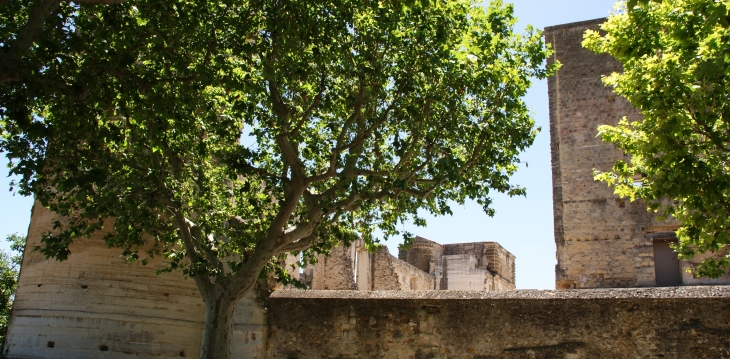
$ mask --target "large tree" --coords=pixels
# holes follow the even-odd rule
[[[690,259],[696,254],[706,253],[708,257],[693,269],[696,275],[716,278],[727,272],[730,256],[728,245],[730,241],[730,64],[730,2],[725,0],[664,0],[660,1],[634,0],[619,4],[618,12],[602,25],[604,35],[594,31],[586,32],[584,46],[597,52],[610,54],[623,65],[623,72],[606,77],[604,82],[629,101],[643,116],[642,120],[630,122],[624,118],[615,126],[601,126],[598,131],[603,140],[613,143],[630,156],[630,161],[618,161],[611,172],[597,173],[597,178],[615,186],[617,195],[646,199],[650,209],[679,220],[683,226],[676,232],[680,242],[676,248],[681,258]]]
[[[274,271],[282,281],[290,279],[278,265],[284,253],[301,252],[303,260],[361,236],[372,245],[377,232],[385,239],[401,234],[396,225],[409,219],[424,224],[417,214],[419,208],[437,214],[450,214],[449,203],[476,199],[490,215],[490,190],[521,196],[525,190],[509,183],[521,151],[532,143],[537,129],[522,99],[533,77],[544,78],[553,70],[543,67],[548,52],[538,31],[529,30],[523,37],[515,33],[512,7],[496,0],[482,7],[476,1],[380,1],[366,0],[304,1],[260,0],[199,1],[130,1],[115,5],[60,4],[23,57],[21,75],[0,85],[0,111],[3,138],[0,147],[12,161],[11,172],[20,176],[19,189],[68,219],[43,236],[39,251],[63,261],[74,238],[89,236],[113,217],[113,232],[104,238],[108,246],[121,247],[126,258],[137,261],[158,254],[194,280],[206,305],[205,332],[201,358],[227,358],[233,303],[251,288],[262,273]],[[7,13],[28,11],[27,1],[9,0],[14,6],[0,10],[12,25],[1,28],[3,41],[10,42],[23,17]]]

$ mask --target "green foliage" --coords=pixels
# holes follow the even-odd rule
[[[530,30],[524,35],[515,34],[512,6],[496,0],[481,8],[476,1],[323,1],[234,0],[220,1],[130,1],[113,6],[61,3],[32,47],[22,59],[19,80],[0,84],[1,149],[12,160],[11,173],[19,175],[18,189],[69,219],[44,236],[38,250],[50,257],[66,260],[73,238],[87,236],[108,224],[114,229],[105,239],[108,246],[121,247],[129,261],[160,255],[169,261],[169,270],[180,270],[195,279],[203,297],[239,297],[261,273],[277,273],[284,282],[291,281],[278,266],[282,253],[302,251],[305,262],[337,245],[362,237],[372,247],[380,240],[373,235],[412,237],[398,230],[399,224],[410,219],[425,226],[416,213],[421,208],[438,215],[451,214],[449,203],[477,200],[491,216],[490,190],[524,196],[524,189],[508,182],[517,167],[519,152],[531,145],[538,130],[522,99],[533,77],[544,78],[553,72],[543,65],[549,54],[538,31]],[[0,37],[13,48],[13,31],[21,27],[27,1],[11,0],[0,12],[12,25],[0,28]]]
[[[21,176],[20,193],[33,194],[46,206],[69,217],[69,223],[57,223],[58,234],[44,236],[41,252],[65,260],[72,239],[102,228],[104,218],[115,217],[114,232],[105,239],[109,245],[122,247],[131,260],[143,243],[150,242],[170,260],[172,267],[183,267],[187,274],[205,273],[215,277],[227,272],[216,258],[240,258],[232,266],[245,262],[263,240],[295,233],[281,248],[311,235],[315,250],[324,251],[339,241],[352,241],[359,233],[369,242],[376,227],[388,237],[398,233],[396,224],[423,207],[436,214],[449,214],[448,200],[477,199],[491,215],[489,190],[523,195],[524,189],[508,184],[520,150],[531,144],[537,129],[520,97],[526,93],[530,76],[545,77],[549,71],[541,67],[547,53],[535,30],[523,37],[513,33],[512,7],[495,2],[483,9],[465,0],[424,4],[362,1],[310,2],[245,1],[241,2],[129,2],[113,6],[62,4],[28,59],[28,68],[42,64],[22,81],[2,85],[2,148],[13,161],[12,173]],[[196,243],[182,243],[181,228],[187,227]],[[242,133],[249,146],[238,144]]]
[[[603,140],[614,144],[631,156],[630,162],[618,161],[611,172],[597,173],[596,178],[615,186],[617,194],[633,199],[641,198],[647,201],[650,209],[676,217],[683,225],[678,232],[679,243],[676,248],[681,258],[688,259],[699,253],[709,253],[709,257],[693,269],[700,276],[715,278],[726,273],[730,259],[728,250],[730,223],[730,166],[728,162],[730,147],[730,26],[730,1],[696,0],[664,0],[660,1],[629,1],[626,5],[620,4],[618,13],[610,17],[602,27],[606,35],[592,31],[586,32],[584,46],[597,52],[610,54],[623,64],[624,73],[609,76],[603,80],[642,113],[644,120],[631,122],[624,118],[615,126],[601,126],[598,131]],[[634,176],[643,176],[641,186],[633,185]]]
[[[22,255],[26,240],[26,237],[14,234],[5,237],[10,244],[11,254],[0,250],[0,353],[4,353],[4,346],[10,317],[10,313],[12,306],[22,259]]]

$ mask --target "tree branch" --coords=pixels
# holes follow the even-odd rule
[[[348,144],[337,148],[336,151],[340,153],[353,147],[361,145],[372,133],[375,129],[387,120],[389,113],[396,107],[392,102],[385,110],[383,114],[369,127],[363,131],[352,141]]]
[[[338,158],[344,149],[342,144],[346,136],[352,125],[361,119],[361,113],[365,100],[364,92],[365,88],[362,79],[360,82],[360,87],[356,102],[355,102],[353,111],[343,125],[341,131],[336,140],[335,146],[332,150],[329,166],[326,172],[321,174],[310,177],[307,180],[307,184],[325,180],[331,178],[336,174]]]
[[[15,42],[9,46],[9,50],[4,54],[0,54],[0,83],[20,80],[19,67],[22,56],[26,53],[41,34],[45,25],[46,20],[58,7],[62,0],[40,0],[33,3],[28,12],[28,21],[18,32]],[[75,3],[96,4],[121,4],[127,0],[76,0]],[[1,0],[0,5],[4,5],[8,0]]]
[[[276,143],[281,151],[287,166],[292,170],[292,182],[300,182],[304,183],[306,180],[306,175],[305,168],[300,159],[298,153],[288,135],[284,134],[280,134],[275,137]]]
[[[21,58],[25,54],[40,35],[44,27],[46,19],[58,8],[61,0],[39,0],[31,5],[27,22],[18,32],[15,42],[10,45],[8,52],[0,56],[0,83],[20,80],[19,67]]]
[[[305,250],[310,247],[313,242],[318,239],[318,236],[312,234],[308,236],[297,241],[283,246],[277,250],[281,253],[285,253]]]
[[[318,93],[315,97],[310,105],[301,117],[297,124],[292,131],[292,135],[296,137],[304,126],[305,124],[309,122],[309,117],[313,114],[314,110],[318,107],[322,100],[325,87],[326,73],[323,67],[321,74],[319,89]]]
[[[249,174],[253,173],[262,177],[284,181],[290,180],[287,177],[274,174],[269,172],[265,170],[251,165],[247,163],[233,163],[230,167],[234,169],[240,174]]]
[[[181,212],[176,208],[168,206],[168,210],[172,211],[174,222],[178,229],[181,237],[185,246],[187,257],[191,261],[191,267],[197,262],[199,255],[193,240],[193,237],[187,220]],[[214,285],[208,280],[206,280],[207,275],[192,275],[193,278],[203,298],[207,298],[212,292]]]
[[[723,153],[730,153],[730,150],[724,142],[723,139],[717,136],[717,132],[709,125],[705,121],[698,119],[702,116],[694,115],[693,118],[695,123],[699,124],[701,129],[696,130],[706,136],[717,150]],[[691,111],[695,113],[697,111]]]
[[[301,223],[295,227],[288,231],[285,231],[282,237],[282,242],[286,244],[292,243],[305,237],[310,236],[316,226],[319,222],[319,220],[324,213],[313,205],[308,205],[307,208],[308,212],[307,219],[305,223]]]
[[[222,264],[218,258],[217,255],[208,245],[211,241],[202,231],[201,228],[188,219],[185,220],[190,229],[190,232],[193,238],[196,239],[205,255],[211,266],[218,270],[218,273],[223,274],[223,268]]]

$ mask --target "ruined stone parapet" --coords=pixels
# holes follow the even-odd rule
[[[362,241],[358,241],[347,247],[335,247],[328,257],[321,257],[316,265],[307,266],[303,274],[304,280],[312,279],[311,288],[315,290],[326,290],[353,289],[366,291],[375,290],[434,290],[434,277],[391,255],[385,247],[380,248],[374,252],[367,251]]]
[[[416,267],[409,264],[391,255],[386,248],[382,248],[374,253],[369,254],[373,268],[372,272],[373,274],[371,290],[403,290],[407,291],[418,290],[434,290],[434,277]]]
[[[311,280],[311,288],[322,290],[358,290],[355,278],[355,261],[358,245],[355,243],[350,246],[339,245],[333,248],[328,256],[320,255],[317,258],[318,262],[314,265],[309,266],[305,271],[306,275],[305,281]]]
[[[379,249],[374,252],[369,252],[362,241],[355,242],[348,247],[341,246],[334,248],[328,257],[321,256],[316,265],[308,266],[302,274],[302,279],[306,281],[311,280],[311,288],[315,290],[328,290],[347,289],[370,290],[434,290],[445,289],[443,274],[442,261],[445,246],[418,236],[415,241],[409,249],[399,251],[399,258],[408,258],[411,262],[404,261],[391,255],[385,247]],[[476,275],[480,276],[479,280],[473,280],[475,284],[469,288],[481,290],[485,288],[508,288],[503,285],[495,285],[494,277],[486,269],[486,260],[483,267]],[[473,248],[474,244],[468,244],[464,248]],[[480,254],[482,254],[482,244],[478,244]],[[453,267],[456,276],[459,269]],[[421,267],[428,268],[430,272],[424,271]],[[460,286],[459,290],[468,288]],[[455,276],[454,281],[459,282]]]
[[[418,236],[415,241],[408,250],[399,249],[399,258],[392,256],[384,246],[373,253],[366,250],[362,241],[355,242],[348,247],[336,247],[328,257],[321,257],[316,265],[308,266],[302,274],[302,280],[307,281],[311,280],[311,288],[317,290],[356,289],[365,291],[370,290],[509,290],[515,289],[514,276],[514,256],[495,242],[483,242],[442,245]],[[426,272],[421,268],[427,265],[431,272]],[[412,262],[405,262],[401,258],[407,258]]]

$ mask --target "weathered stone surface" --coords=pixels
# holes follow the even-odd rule
[[[443,256],[434,258],[435,276],[440,279],[441,289],[448,290],[488,290],[499,291],[515,289],[515,256],[495,242],[475,242],[471,243],[443,244]],[[484,279],[480,282],[476,279],[480,277]]]
[[[127,263],[119,256],[120,250],[106,248],[101,239],[106,232],[98,232],[90,239],[76,239],[70,248],[72,254],[66,262],[47,260],[38,252],[32,250],[39,243],[42,233],[52,230],[54,214],[36,203],[34,207],[19,282],[8,331],[5,354],[11,358],[165,358],[198,357],[202,335],[204,311],[203,302],[193,281],[185,278],[178,272],[156,275],[154,270],[162,268],[162,262],[153,261],[147,267],[137,263]],[[263,358],[265,327],[264,303],[253,293],[239,301],[234,312],[233,352],[236,358]]]
[[[320,256],[317,264],[308,266],[301,277],[303,281],[307,282],[311,280],[311,288],[315,290],[345,290],[349,289],[366,290],[434,290],[434,278],[427,273],[391,255],[385,247],[372,253],[364,248],[364,241],[353,242],[350,247],[339,246],[333,249],[328,257]]]
[[[407,250],[399,249],[399,258],[418,268],[427,273],[432,273],[437,270],[436,263],[440,260],[444,253],[444,246],[438,243],[419,236],[417,236],[414,241]]]
[[[640,289],[482,292],[470,291],[373,291],[297,291],[277,292],[269,299],[270,323],[268,358],[296,359],[331,358],[447,358],[451,359],[524,358],[730,358],[730,287],[682,287]]]
[[[305,282],[311,280],[311,286],[313,289],[332,290],[346,290],[350,289],[355,290],[357,286],[354,279],[355,277],[355,255],[358,245],[354,243],[352,246],[346,247],[342,245],[333,248],[329,256],[319,255],[317,264],[308,266],[305,270],[305,277],[303,278]]]
[[[597,126],[604,124],[616,125],[624,115],[631,120],[641,119],[639,113],[625,100],[617,96],[601,82],[601,77],[621,70],[620,64],[607,54],[597,55],[581,46],[584,32],[588,29],[598,30],[605,18],[545,28],[545,40],[551,44],[555,52],[549,63],[559,62],[563,64],[556,76],[549,78],[550,122],[555,238],[557,250],[556,288],[637,287],[656,285],[653,245],[653,234],[661,232],[673,233],[680,225],[675,221],[660,221],[646,210],[645,204],[640,201],[633,202],[616,197],[607,185],[593,180],[594,170],[609,171],[617,159],[629,159],[611,144],[602,142],[597,136]],[[730,283],[730,275],[714,281],[698,279],[683,271],[683,284],[707,284]],[[684,262],[681,269],[686,270],[692,264]]]
[[[372,280],[372,290],[434,290],[434,277],[410,264],[398,259],[390,254],[386,248],[383,248],[374,253],[364,253],[360,258],[370,261],[372,268],[371,272]]]

